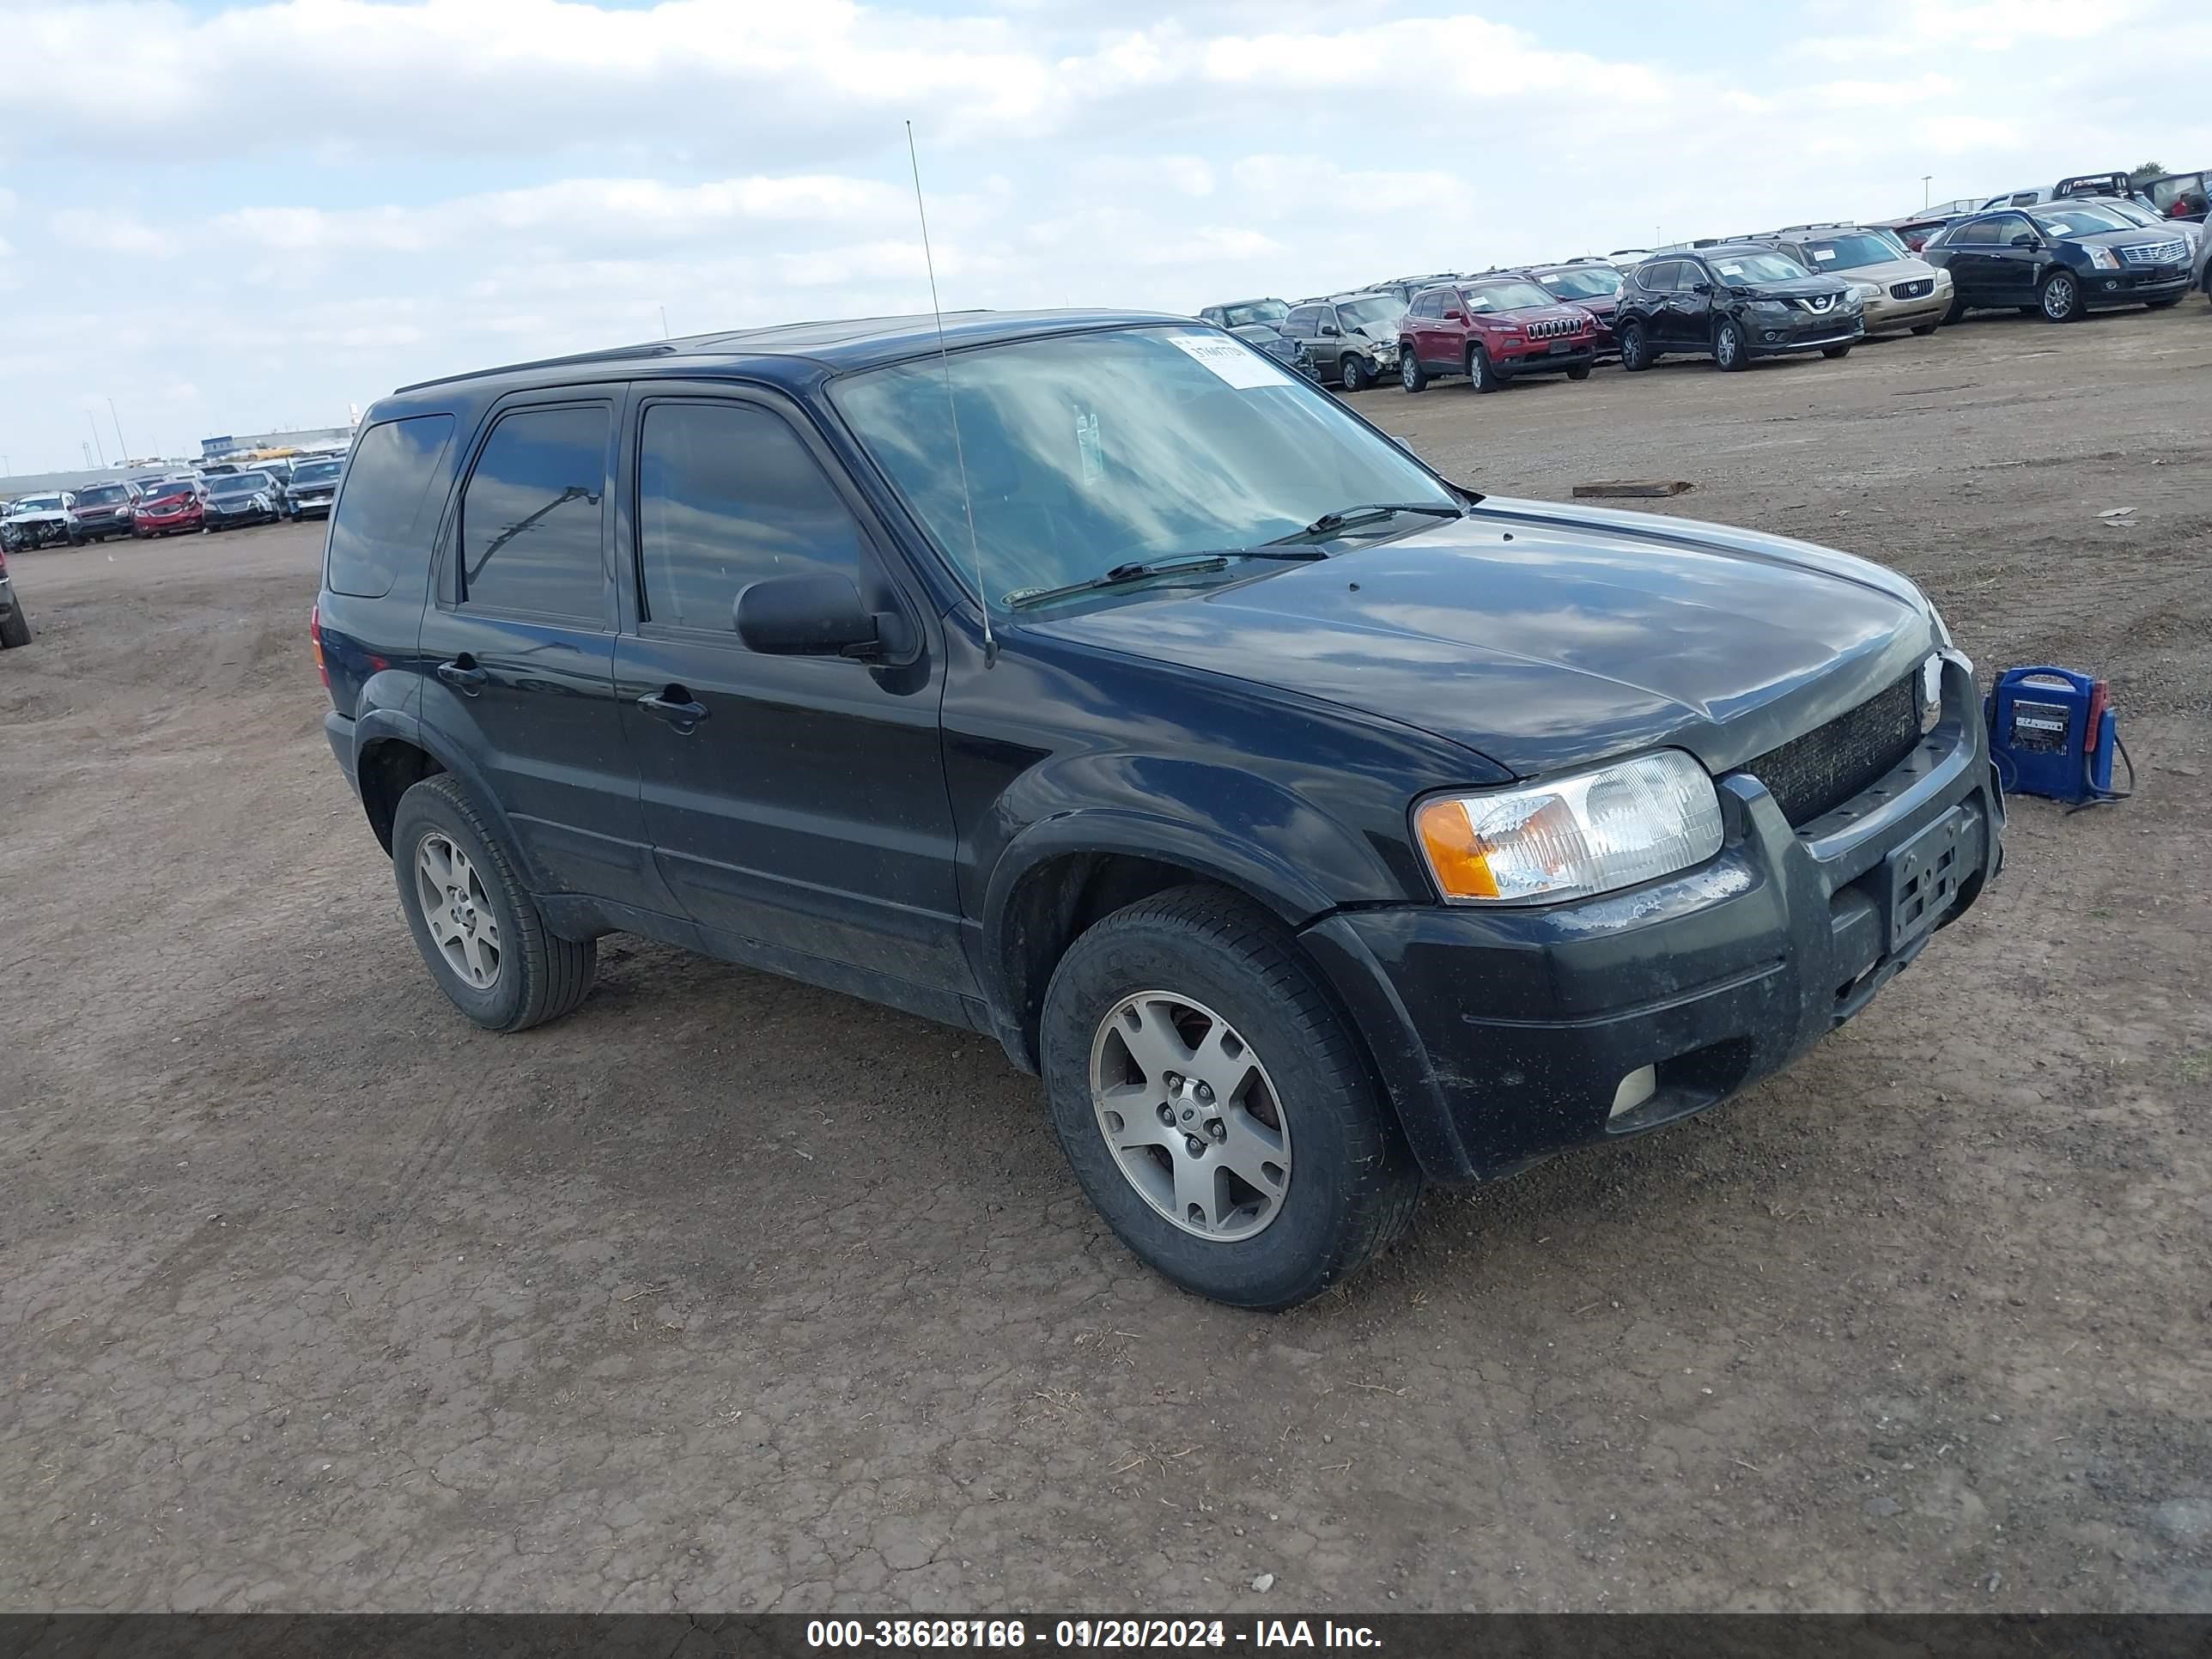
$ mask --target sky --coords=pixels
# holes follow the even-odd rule
[[[2179,0],[1900,0],[1453,4],[1381,0],[858,4],[849,0],[283,0],[283,3],[0,2],[0,476],[78,466],[94,438],[106,456],[196,454],[203,436],[339,422],[399,383],[495,363],[661,337],[763,323],[929,308],[903,124],[914,123],[945,307],[1127,306],[1176,311],[1262,294],[1296,299],[1406,274],[1583,253],[1815,219],[1892,216],[1939,200],[2144,163],[2212,165],[2212,13]]]

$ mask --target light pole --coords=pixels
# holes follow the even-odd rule
[[[92,432],[94,446],[99,453],[99,465],[104,469],[106,465],[104,449],[100,443],[93,411],[88,409],[86,410],[88,427]]]
[[[1932,175],[1923,175],[1923,211],[1930,205],[1931,195],[1930,186],[1932,180]]]
[[[127,447],[119,427],[119,417],[117,414],[114,402],[111,396],[107,400],[118,441],[118,465],[127,463]]]

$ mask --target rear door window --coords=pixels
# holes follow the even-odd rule
[[[442,464],[453,438],[454,418],[440,413],[380,422],[363,431],[355,443],[329,532],[325,580],[331,591],[354,597],[380,599],[391,592],[400,569],[427,565],[443,492],[436,487],[445,476]],[[158,487],[164,495],[191,493],[190,485],[177,483]]]
[[[516,410],[501,416],[483,448],[464,495],[459,536],[460,562],[458,601],[463,607],[508,611],[604,629],[607,621],[603,517],[611,412],[602,404]]]

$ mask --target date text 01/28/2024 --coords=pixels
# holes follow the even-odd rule
[[[810,1620],[805,1632],[810,1649],[1020,1649],[1030,1644],[1063,1649],[1177,1650],[1245,1646],[1258,1649],[1317,1648],[1376,1650],[1382,1644],[1370,1627],[1326,1620],[1118,1619],[1063,1619],[1034,1631],[1021,1619],[971,1620],[928,1619]]]

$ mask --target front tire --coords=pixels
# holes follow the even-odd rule
[[[1749,356],[1741,327],[1733,319],[1724,319],[1715,327],[1712,350],[1717,366],[1724,372],[1739,372],[1748,366]]]
[[[2077,320],[2086,311],[2086,304],[2079,283],[2069,270],[2057,270],[2046,276],[2039,291],[2038,308],[2044,318],[2051,323],[2069,323]]]
[[[1346,392],[1356,392],[1364,390],[1371,382],[1372,378],[1366,360],[1357,352],[1346,352],[1340,359],[1340,385]]]
[[[1652,350],[1645,325],[1641,321],[1630,321],[1621,326],[1619,337],[1621,365],[1625,372],[1634,373],[1648,369],[1657,360],[1657,353]]]
[[[1122,1242],[1146,1264],[1183,1287],[1233,1306],[1273,1310],[1306,1301],[1380,1252],[1410,1221],[1421,1178],[1346,1027],[1291,939],[1266,911],[1217,888],[1188,885],[1136,903],[1085,932],[1060,962],[1047,992],[1041,1032],[1042,1068],[1056,1133],[1080,1186]]]
[[[564,940],[550,932],[516,871],[518,863],[455,777],[443,773],[415,784],[403,795],[394,817],[392,848],[400,903],[416,945],[439,987],[465,1017],[487,1030],[514,1032],[558,1018],[575,1009],[589,990],[595,969],[595,942]]]
[[[1418,393],[1424,391],[1429,380],[1410,342],[1401,345],[1400,380],[1401,390],[1408,394]]]
[[[1468,359],[1467,374],[1474,391],[1479,393],[1492,393],[1502,388],[1503,381],[1484,347],[1477,343],[1470,349]]]
[[[1926,337],[1936,332],[1940,325],[1936,322],[1913,325],[1911,331],[1912,334],[1917,337]]]
[[[13,648],[25,647],[32,643],[32,631],[26,615],[19,605],[12,608],[6,618],[0,618],[0,648]]]
[[[1822,356],[1830,361],[1839,361],[1848,357],[1852,349],[1851,343],[1822,349]]]
[[[1590,367],[1586,365],[1569,368],[1565,371],[1566,378],[1570,380],[1577,382],[1586,380],[1589,378],[1591,372]]]
[[[2156,310],[2168,308],[2179,304],[2183,295],[2176,295],[2145,302],[2148,309]]]

